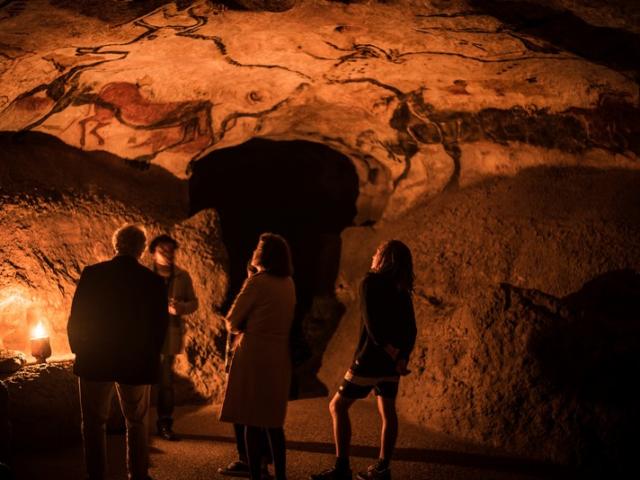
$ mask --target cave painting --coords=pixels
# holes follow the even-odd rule
[[[100,130],[116,122],[138,131],[153,132],[147,139],[133,146],[138,147],[150,146],[152,153],[140,159],[156,155],[161,151],[176,148],[192,152],[202,150],[213,144],[213,134],[211,124],[211,101],[154,102],[149,100],[141,93],[139,85],[127,82],[111,82],[102,87],[98,93],[81,95],[75,102],[91,104],[91,114],[78,122],[81,128],[80,145],[84,148],[89,137],[93,137],[100,146],[106,143]]]
[[[462,151],[468,143],[524,144],[576,154],[588,149],[601,149],[633,161],[640,151],[637,128],[640,111],[634,103],[635,89],[630,89],[628,71],[619,75],[588,64],[571,50],[559,48],[542,36],[531,35],[512,22],[505,24],[480,10],[454,12],[424,11],[405,18],[413,28],[404,43],[350,19],[350,14],[334,12],[335,27],[330,31],[314,30],[317,35],[293,36],[294,25],[306,25],[305,13],[292,13],[281,29],[254,17],[250,34],[234,36],[229,28],[238,19],[237,14],[205,1],[166,4],[131,21],[111,27],[118,29],[117,41],[104,41],[97,45],[87,36],[85,46],[69,46],[42,53],[52,76],[13,98],[0,95],[0,129],[44,130],[84,149],[104,149],[123,157],[148,163],[164,152],[173,155],[157,162],[179,172],[233,133],[232,144],[254,135],[290,133],[300,127],[300,136],[313,141],[330,141],[349,151],[357,151],[364,136],[381,148],[379,162],[398,172],[393,181],[393,190],[410,175],[411,159],[427,145],[441,144],[454,166],[449,185],[456,186],[460,172]],[[198,91],[189,84],[170,90],[157,61],[141,72],[139,60],[152,58],[156,51],[170,52],[187,45],[198,50],[203,65],[215,65],[215,75],[209,75]],[[281,124],[295,115],[285,113],[290,102],[304,92],[307,111],[323,110],[323,102],[309,102],[313,98],[330,98],[338,112],[345,100],[381,120],[356,131],[348,123],[338,128],[341,114],[331,116],[331,127],[309,115],[291,125]],[[557,82],[564,71],[573,72],[575,98],[547,102],[558,88]],[[349,98],[348,89],[334,89],[334,85],[361,84],[364,102]],[[10,64],[28,63],[15,55],[0,45]],[[163,99],[156,99],[143,84],[161,88]],[[233,81],[250,77],[254,84]],[[600,78],[597,84],[589,83],[592,76]],[[165,96],[174,91],[187,96]]]
[[[190,159],[196,158],[224,137],[227,131],[235,127],[238,119],[246,117],[259,119],[286,104],[286,98],[257,111],[228,112],[221,121],[219,131],[214,135],[212,101],[188,99],[158,102],[144,87],[154,80],[147,75],[142,84],[136,79],[95,83],[88,78],[98,67],[110,69],[113,63],[125,62],[147,42],[163,38],[162,32],[213,46],[213,56],[218,57],[231,68],[261,69],[285,71],[309,81],[309,76],[282,65],[239,62],[228,54],[226,46],[218,36],[197,31],[208,24],[208,16],[199,14],[198,8],[192,7],[184,11],[176,11],[169,5],[133,21],[130,25],[145,30],[126,42],[90,46],[74,47],[72,52],[62,49],[42,57],[61,73],[48,82],[42,83],[19,95],[12,101],[0,97],[0,129],[20,125],[20,130],[43,129],[56,134],[68,142],[87,150],[102,149],[113,151],[134,161],[148,163],[164,152],[179,153]],[[199,6],[215,17],[218,10]],[[299,86],[293,93],[301,93],[303,86]],[[69,123],[65,117],[74,119]]]

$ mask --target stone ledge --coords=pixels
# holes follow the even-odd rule
[[[36,448],[42,444],[75,442],[80,439],[80,411],[76,377],[72,371],[72,361],[28,365],[16,372],[2,379],[8,391],[9,417],[12,426],[13,444],[14,448]]]

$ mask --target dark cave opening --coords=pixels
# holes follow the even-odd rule
[[[267,231],[283,235],[290,244],[293,258],[297,300],[294,330],[303,330],[312,350],[310,365],[305,371],[314,377],[329,339],[343,311],[334,294],[334,285],[337,277],[341,251],[340,232],[354,221],[359,182],[354,166],[346,156],[324,145],[305,141],[275,141],[263,139],[253,139],[238,146],[218,150],[194,163],[189,185],[191,215],[205,208],[214,208],[220,216],[223,238],[229,257],[229,289],[224,308],[225,313],[246,277],[246,267],[260,234]],[[315,315],[312,310],[316,298],[334,299],[329,309],[323,301],[323,312]]]

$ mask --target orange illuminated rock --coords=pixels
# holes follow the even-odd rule
[[[640,174],[621,170],[563,169],[536,168],[509,178],[496,179],[445,193],[407,213],[402,219],[380,223],[374,228],[348,228],[343,234],[343,251],[336,293],[348,309],[325,351],[319,376],[333,392],[351,361],[360,324],[358,287],[379,241],[397,237],[408,244],[413,252],[416,277],[414,300],[419,334],[409,366],[412,374],[402,379],[398,405],[400,414],[426,427],[521,455],[582,466],[590,472],[622,471],[635,463],[634,442],[635,383],[629,381],[638,371],[640,278]]]
[[[12,373],[18,370],[25,365],[27,360],[25,354],[21,352],[13,350],[8,350],[0,349],[0,374]]]
[[[136,222],[145,226],[150,237],[166,231],[174,234],[180,243],[178,262],[190,271],[202,307],[187,319],[187,346],[190,355],[178,364],[178,373],[187,380],[181,384],[180,398],[205,398],[219,394],[223,383],[223,375],[218,368],[219,357],[215,346],[216,338],[222,336],[222,320],[218,310],[224,299],[227,283],[225,270],[226,253],[221,241],[218,221],[214,211],[205,211],[188,219],[186,183],[155,167],[142,171],[130,168],[119,159],[107,154],[88,154],[49,137],[38,134],[28,134],[26,138],[0,135],[0,243],[3,255],[0,265],[0,341],[4,348],[31,354],[31,328],[43,318],[54,357],[70,354],[66,328],[72,296],[82,269],[87,265],[108,259],[114,254],[111,240],[113,232],[124,223]],[[146,253],[142,261],[149,264],[150,259]]]
[[[339,151],[353,162],[358,179],[356,226],[343,232],[337,290],[313,299],[309,316],[313,335],[329,347],[313,354],[322,380],[331,387],[348,365],[359,320],[357,287],[378,242],[395,236],[409,243],[417,269],[416,304],[420,336],[398,404],[408,420],[513,453],[569,463],[608,464],[610,478],[625,478],[618,466],[633,456],[626,442],[636,394],[625,390],[639,375],[615,353],[637,352],[637,331],[588,299],[603,292],[582,286],[619,270],[640,271],[640,187],[639,6],[634,2],[547,0],[524,2],[457,0],[330,1],[320,0],[276,1],[237,0],[245,9],[234,9],[206,0],[167,2],[80,2],[65,0],[2,2],[0,17],[0,337],[2,347],[29,352],[29,326],[46,317],[53,351],[67,354],[66,322],[72,295],[83,267],[111,256],[110,236],[122,223],[143,223],[151,234],[169,231],[179,240],[178,263],[191,273],[201,308],[187,320],[186,353],[177,362],[180,398],[219,399],[224,387],[222,307],[228,284],[226,255],[217,214],[209,209],[189,217],[186,179],[193,164],[212,152],[260,137],[275,140],[309,140]],[[35,396],[38,413],[58,419],[52,411],[65,408],[66,425],[78,424],[69,367],[46,366],[37,377],[50,385]],[[608,385],[601,365],[627,373],[627,380]],[[64,390],[51,407],[44,399],[59,387]],[[582,380],[597,379],[599,388],[572,381],[573,372]],[[591,368],[588,375],[576,367],[576,358]],[[589,339],[582,351],[572,334]],[[600,395],[611,390],[620,395],[610,401]],[[30,383],[32,369],[19,378]],[[579,305],[582,315],[565,311]]]
[[[574,2],[553,1],[528,10],[521,2],[486,1],[427,2],[407,0],[361,2],[313,0],[266,1],[242,0],[240,10],[207,1],[171,2],[153,9],[142,2],[102,2],[89,8],[81,2],[35,0],[18,8],[9,6],[0,18],[0,130],[42,131],[89,151],[104,150],[142,164],[155,163],[182,178],[188,174],[188,164],[212,151],[259,136],[274,139],[299,139],[324,143],[348,156],[356,164],[363,191],[358,207],[363,212],[383,198],[385,218],[397,217],[425,196],[433,196],[448,186],[475,182],[497,174],[512,174],[534,165],[578,165],[638,168],[640,115],[637,90],[639,35],[630,19],[639,17],[637,9],[607,4],[597,10]]]

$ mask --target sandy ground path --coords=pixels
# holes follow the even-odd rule
[[[456,480],[460,479],[513,480],[568,478],[568,473],[556,467],[504,456],[498,452],[476,447],[403,422],[392,469],[394,479],[421,480]],[[217,468],[235,459],[235,445],[231,425],[217,422],[217,407],[213,406],[180,407],[176,413],[175,431],[183,438],[178,442],[167,442],[154,437],[151,451],[152,473],[153,480],[210,480],[226,478],[216,473]],[[290,402],[286,428],[288,448],[288,480],[300,480],[331,465],[334,457],[331,428],[327,407],[328,399],[313,399]],[[57,448],[53,446],[37,452],[19,452],[15,457],[16,480],[70,480],[83,479],[81,447]],[[356,403],[352,409],[353,435],[353,449],[352,466],[355,471],[364,470],[377,456],[379,421],[375,405],[370,399]],[[124,462],[124,435],[109,435],[109,459],[111,478],[121,480],[126,478]]]

